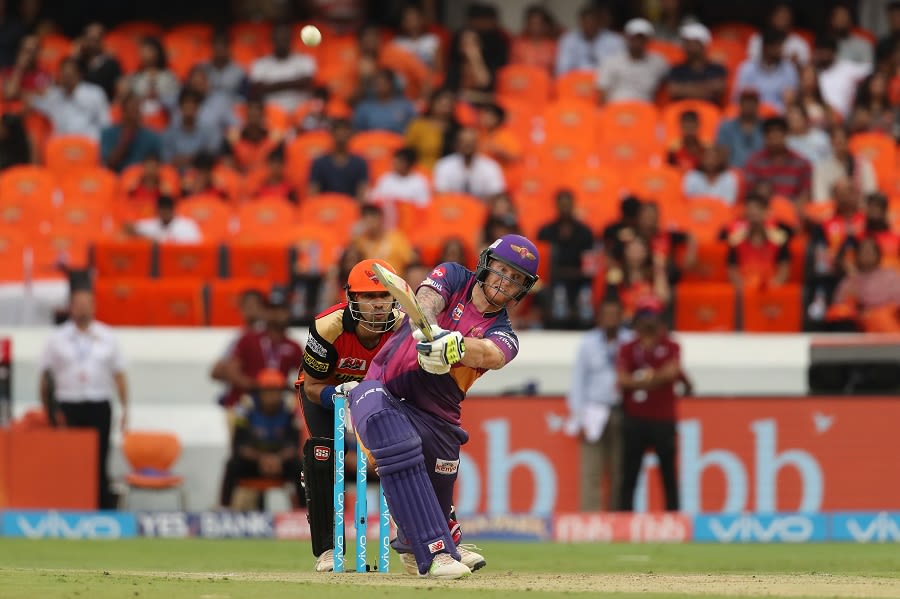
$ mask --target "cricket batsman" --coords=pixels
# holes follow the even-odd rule
[[[471,569],[466,565],[447,525],[459,465],[460,447],[469,440],[467,432],[460,426],[461,404],[469,388],[485,371],[503,368],[518,353],[518,342],[505,309],[524,298],[537,280],[539,257],[535,244],[520,235],[505,235],[481,252],[475,274],[456,263],[439,264],[419,286],[415,295],[431,325],[432,341],[411,327],[408,317],[377,355],[363,382],[349,392],[348,403],[361,450],[375,463],[392,517],[398,526],[398,538],[391,544],[401,555],[405,568],[415,562],[418,575],[449,580],[470,575]]]
[[[333,571],[333,535],[334,519],[333,502],[334,466],[333,446],[334,408],[333,396],[338,393],[345,394],[364,377],[375,356],[401,323],[400,314],[391,295],[377,279],[372,269],[375,262],[393,273],[393,267],[384,260],[362,260],[351,269],[345,287],[346,301],[335,305],[318,315],[310,328],[301,371],[295,384],[309,436],[304,446],[302,464],[313,553],[316,558],[315,570],[319,572]]]

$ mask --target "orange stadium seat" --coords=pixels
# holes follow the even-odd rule
[[[487,215],[487,209],[484,203],[477,198],[463,194],[437,194],[432,200],[427,210],[425,221],[411,240],[413,244],[424,249],[440,248],[447,239],[454,237],[461,239],[470,250],[478,247],[481,231]]]
[[[742,46],[746,47],[750,39],[757,31],[755,27],[744,23],[734,22],[723,23],[713,27],[711,31],[714,39],[724,39],[736,42]]]
[[[55,175],[64,175],[82,169],[100,167],[99,147],[97,142],[89,137],[78,135],[60,135],[49,138],[45,147],[45,164]]]
[[[219,241],[228,237],[233,231],[234,214],[232,208],[219,197],[212,195],[195,195],[184,199],[177,204],[176,210],[178,215],[189,218],[195,221],[201,230],[204,240],[211,242]]]
[[[540,112],[532,105],[513,98],[499,97],[496,100],[498,105],[505,111],[505,120],[503,126],[509,129],[521,143],[527,146],[532,145],[535,130],[540,118]]]
[[[123,511],[128,509],[128,500],[131,494],[137,491],[147,492],[174,491],[178,494],[179,509],[185,510],[187,503],[186,494],[182,486],[183,478],[172,473],[170,469],[181,454],[181,444],[174,434],[161,432],[139,431],[128,431],[123,436],[122,451],[131,469],[124,479],[127,490],[120,498],[118,508]]]
[[[151,242],[143,240],[97,240],[93,246],[93,264],[99,277],[140,278],[151,276],[152,272],[154,247]]]
[[[0,226],[0,282],[11,282],[22,281],[25,277],[25,259],[26,239],[24,233],[7,226]]]
[[[175,327],[194,326],[202,326],[206,324],[205,300],[205,282],[201,280],[189,279],[177,279],[169,280],[151,280],[148,288],[145,306],[149,306],[151,317],[151,324],[155,326],[171,326]]]
[[[214,34],[214,27],[206,23],[181,23],[168,29],[167,36],[176,35],[188,38],[192,38],[206,42],[211,42]]]
[[[140,49],[138,40],[126,34],[113,31],[106,34],[104,38],[104,45],[106,50],[116,57],[122,68],[124,74],[132,74],[138,70],[140,63]]]
[[[42,221],[48,221],[53,208],[55,184],[52,174],[44,167],[25,165],[8,168],[0,174],[0,225],[8,225],[16,227],[23,232],[38,232]]]
[[[696,264],[690,269],[686,269],[683,274],[683,283],[724,283],[729,281],[727,274],[727,263],[728,247],[724,241],[707,241],[698,244]]]
[[[865,157],[871,162],[875,170],[880,188],[887,189],[892,185],[897,168],[897,154],[896,145],[893,139],[884,133],[857,133],[850,138],[849,147],[852,152]]]
[[[59,185],[63,195],[64,202],[71,198],[77,198],[89,200],[98,205],[109,207],[114,200],[118,191],[118,179],[115,173],[102,167],[81,169],[67,173],[59,179]]]
[[[597,101],[598,93],[596,83],[596,72],[592,70],[576,70],[563,75],[555,80],[555,94],[557,101],[574,101],[587,103],[593,107],[597,105]]]
[[[546,142],[561,141],[567,141],[582,149],[591,150],[595,147],[596,140],[588,133],[597,130],[598,110],[592,107],[588,108],[580,101],[556,101],[545,108],[543,112],[543,123]]]
[[[374,181],[382,174],[390,170],[392,164],[394,152],[405,145],[405,140],[403,136],[389,131],[372,130],[355,134],[352,138],[349,145],[350,151],[363,157],[368,163],[370,180]]]
[[[260,279],[265,280],[269,283],[287,283],[290,279],[291,272],[290,265],[290,251],[287,245],[276,243],[252,242],[245,242],[238,240],[227,245],[227,260],[229,277],[235,279]]]
[[[797,211],[796,204],[788,198],[783,196],[772,196],[769,202],[769,214],[772,219],[796,230],[800,225]]]
[[[322,227],[335,236],[337,240],[348,241],[352,226],[359,220],[359,203],[351,197],[334,193],[328,193],[304,199],[297,212],[297,222],[304,226]]]
[[[721,109],[713,104],[708,102],[695,100],[684,100],[670,103],[662,110],[662,119],[665,130],[665,139],[668,144],[674,143],[680,140],[679,118],[684,112],[693,111],[697,113],[700,121],[700,137],[703,142],[708,143],[714,142],[721,119]]]
[[[802,322],[802,286],[795,284],[788,284],[778,287],[770,287],[763,290],[747,289],[743,290],[742,299],[743,329],[747,332],[764,332],[768,333],[781,332],[789,333],[801,331]]]
[[[127,325],[132,326],[148,326],[152,324],[152,319],[147,304],[149,300],[145,291],[150,281],[143,279],[107,279],[99,278],[94,283],[94,289],[96,308],[96,317],[108,325],[119,326]]]
[[[329,266],[338,262],[346,244],[344,241],[330,234],[327,229],[315,226],[300,225],[285,231],[281,239],[287,241],[292,251],[292,256],[294,260],[292,267],[296,272],[311,273],[321,273],[327,270]]]
[[[546,176],[558,182],[563,181],[570,181],[574,174],[589,168],[596,157],[591,150],[583,145],[583,141],[577,141],[571,135],[546,141],[535,150],[532,156],[527,158],[523,164],[523,169],[534,168],[542,170]]]
[[[730,72],[734,72],[741,63],[746,58],[746,45],[733,40],[724,39],[713,39],[710,43],[707,49],[707,54],[710,61],[715,62],[723,66]]]
[[[38,67],[42,70],[54,76],[55,77],[58,73],[60,63],[66,57],[70,55],[72,47],[72,41],[64,35],[53,33],[41,36],[40,45],[38,56]]]
[[[682,63],[685,58],[684,48],[678,43],[674,42],[669,42],[657,39],[651,39],[647,46],[647,51],[659,55],[667,62],[670,67]]]
[[[211,58],[212,52],[210,41],[191,36],[186,36],[179,33],[167,33],[163,38],[163,42],[169,61],[169,69],[181,80],[185,79],[195,65],[207,61]]]
[[[626,189],[644,200],[654,201],[659,203],[661,211],[665,212],[667,206],[682,199],[682,174],[676,169],[669,166],[645,166],[636,168],[624,173],[623,184]]]
[[[129,37],[139,42],[146,37],[161,38],[164,34],[164,30],[159,24],[148,21],[133,21],[120,24],[113,28],[110,33],[118,33]]]
[[[47,233],[30,237],[29,242],[32,249],[32,266],[31,277],[36,280],[57,279],[65,278],[65,268],[81,270],[86,268],[89,264],[89,248],[95,233],[78,225],[67,226],[63,224],[57,224]]]
[[[736,320],[736,292],[731,284],[700,284],[682,283],[675,288],[675,327],[678,331],[701,332],[731,332],[735,330]]]
[[[733,218],[733,212],[732,208],[717,198],[707,197],[693,197],[683,202],[683,209],[679,213],[678,224],[689,232],[700,242],[713,241],[718,238],[721,229],[729,224]]]
[[[403,78],[405,95],[412,100],[419,98],[423,87],[428,81],[431,76],[428,68],[423,61],[410,51],[396,44],[391,43],[382,47],[378,59],[380,66],[391,70],[398,75]]]
[[[295,220],[294,216],[295,206],[287,200],[268,197],[241,204],[237,210],[237,215],[239,226],[236,234],[242,239],[258,239],[262,240],[271,235],[275,229],[286,226]]]
[[[71,196],[63,201],[52,213],[51,230],[64,229],[71,227],[79,228],[85,235],[96,236],[106,233],[112,232],[112,221],[110,217],[109,204],[94,201],[90,198]]]
[[[541,107],[550,100],[552,85],[551,77],[545,69],[531,65],[511,64],[503,67],[497,72],[496,95],[503,97],[510,97],[520,101],[524,101]]]
[[[622,102],[605,106],[600,113],[595,134],[598,138],[598,152],[602,165],[617,168],[634,168],[650,165],[659,160],[662,146],[657,134],[658,118],[658,111],[652,104],[644,102]]]
[[[256,290],[264,294],[268,291],[268,283],[263,279],[219,279],[209,281],[209,326],[224,326],[233,327],[245,325],[239,309],[240,295],[249,290]]]
[[[158,248],[158,270],[160,278],[180,278],[209,279],[217,277],[221,274],[220,262],[221,250],[219,243],[202,243],[198,244],[160,244]]]
[[[180,196],[181,186],[180,176],[176,168],[168,164],[161,164],[159,168],[160,186],[164,193],[168,193],[176,198]],[[134,164],[124,169],[119,176],[120,190],[123,193],[127,193],[137,186],[143,174],[143,166],[140,164]]]

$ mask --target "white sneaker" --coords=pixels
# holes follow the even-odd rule
[[[418,568],[414,553],[399,553],[401,563],[405,570],[407,574],[414,575],[418,575]]]
[[[474,572],[487,565],[484,557],[475,551],[478,547],[472,544],[461,544],[457,546],[457,550],[461,558],[460,561],[465,565],[473,572]]]
[[[471,575],[471,570],[464,564],[454,559],[450,554],[442,552],[435,555],[431,565],[427,573],[421,576],[430,578],[447,579],[456,579],[465,577]]]
[[[329,549],[324,552],[317,558],[315,568],[316,572],[332,572],[334,569],[334,557],[333,550]]]

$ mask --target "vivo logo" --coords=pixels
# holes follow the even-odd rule
[[[836,536],[844,540],[852,540],[859,543],[886,542],[900,542],[900,514],[881,512],[877,514],[861,514],[849,516],[845,518],[837,514],[834,518],[834,527],[836,531]]]
[[[4,518],[4,529],[9,536],[21,536],[31,539],[59,538],[68,539],[116,539],[136,534],[133,517],[121,515],[87,514],[63,514],[53,511],[44,513],[7,513]]]
[[[799,515],[769,516],[746,516],[730,517],[700,516],[695,520],[696,540],[712,540],[729,543],[734,542],[759,542],[766,543],[777,542],[800,543],[824,537],[824,529],[822,517]]]

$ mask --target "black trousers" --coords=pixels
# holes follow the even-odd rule
[[[98,434],[98,495],[99,509],[115,509],[117,501],[115,496],[109,488],[108,462],[111,422],[111,405],[109,400],[97,401],[71,402],[63,401],[59,402],[59,407],[65,416],[66,426],[74,428],[90,428],[96,430]]]
[[[626,416],[624,422],[624,438],[623,475],[620,506],[623,511],[633,511],[634,495],[644,455],[647,450],[652,447],[657,455],[664,488],[666,511],[679,511],[679,493],[676,466],[677,453],[676,446],[676,422],[641,419]]]
[[[314,403],[307,398],[305,391],[301,387],[300,394],[303,414],[308,433],[310,437],[315,437],[332,439],[334,436],[334,410],[330,410],[325,408],[319,404]]]
[[[256,478],[264,478],[260,472],[258,462],[237,456],[233,456],[227,461],[220,500],[223,507],[229,507],[232,502],[233,493],[241,479]],[[282,460],[281,480],[290,482],[295,485],[295,490],[298,501],[302,504],[306,503],[301,482],[301,461],[297,456],[289,459]]]

